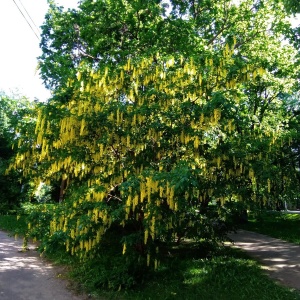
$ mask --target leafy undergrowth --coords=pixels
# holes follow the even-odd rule
[[[282,239],[286,241],[300,245],[300,214],[288,214],[290,213],[272,211],[270,212],[266,211],[254,216],[250,214],[248,223],[242,225],[241,228],[248,230],[257,232],[271,236],[277,238]]]
[[[57,264],[66,266],[69,271],[68,277],[73,281],[73,288],[90,294],[92,299],[144,300],[158,299],[162,300],[173,299],[184,300],[205,299],[227,300],[256,299],[265,300],[283,299],[287,300],[291,299],[300,300],[300,293],[278,285],[263,273],[258,264],[241,251],[227,247],[213,249],[206,244],[199,248],[188,249],[184,247],[175,247],[166,253],[157,271],[152,271],[146,268],[140,268],[140,262],[129,257],[125,264],[119,250],[115,246],[117,241],[110,239],[103,246],[102,250],[98,256],[85,262],[80,262],[74,257],[68,255],[61,249],[50,253],[48,257]],[[22,225],[26,225],[25,220],[20,219],[19,226],[15,216],[0,216],[0,229],[14,231]]]

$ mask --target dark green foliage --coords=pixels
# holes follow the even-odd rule
[[[10,234],[15,235],[22,237],[24,236],[27,230],[27,225],[26,218],[25,216],[21,216],[17,217],[16,215],[0,215],[0,229],[3,230],[8,231]]]
[[[18,181],[19,177],[16,174],[8,176],[3,176],[4,171],[3,170],[3,166],[2,164],[2,169],[0,165],[0,215],[10,214],[12,213],[16,213],[19,206],[19,202],[21,201],[22,196],[21,189],[21,185]],[[3,173],[1,175],[1,169]],[[0,163],[1,165],[1,160]]]
[[[27,203],[22,206],[22,209],[18,212],[22,215],[26,216],[26,220],[29,225],[30,223],[31,231],[30,237],[37,239],[42,242],[49,239],[49,231],[50,221],[52,220],[55,209],[55,204],[40,204],[42,205],[36,204]],[[49,241],[50,245],[54,242],[53,250],[58,243],[55,244],[55,236],[53,241]],[[58,239],[59,241],[59,236]]]
[[[282,1],[286,10],[290,13],[297,14],[295,13],[300,13],[300,2],[297,0],[276,0],[278,1]]]
[[[111,230],[105,236],[105,237],[97,251],[98,253],[94,258],[82,263],[81,267],[75,268],[71,274],[75,278],[79,278],[84,277],[82,284],[85,289],[92,290],[107,290],[130,289],[144,282],[148,279],[151,269],[145,269],[145,258],[137,253],[125,254],[125,258],[122,254],[122,245],[120,242],[121,235],[118,231],[119,227]]]
[[[6,214],[15,212],[21,202],[27,199],[26,191],[22,188],[21,179],[21,175],[19,171],[15,170],[6,175],[6,173],[10,160],[16,153],[12,146],[17,136],[16,128],[22,124],[24,125],[24,131],[28,131],[32,122],[29,116],[32,111],[33,104],[29,102],[29,100],[23,97],[9,97],[2,93],[0,93],[0,214]]]

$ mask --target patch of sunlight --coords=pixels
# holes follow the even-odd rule
[[[4,272],[9,270],[28,269],[36,269],[41,271],[41,267],[38,263],[37,259],[30,257],[12,257],[10,258],[5,258],[0,261],[0,272]],[[43,268],[47,269],[51,269],[53,267],[49,266],[46,266]]]
[[[184,280],[184,284],[198,284],[202,282],[208,275],[210,271],[209,269],[205,268],[190,268],[186,273],[186,279]]]
[[[285,262],[288,260],[281,258],[269,258],[268,260],[275,262]]]
[[[190,269],[188,273],[190,275],[197,275],[208,274],[208,270],[204,268],[198,268],[194,269]]]

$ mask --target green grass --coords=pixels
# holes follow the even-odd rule
[[[149,273],[143,282],[136,285],[133,289],[127,290],[104,292],[102,288],[97,285],[97,278],[104,276],[102,268],[92,267],[103,263],[96,260],[86,265],[82,264],[75,272],[75,279],[80,282],[79,289],[87,289],[97,299],[132,300],[183,300],[199,300],[240,300],[244,299],[251,300],[296,299],[300,300],[300,293],[284,287],[277,284],[272,280],[263,272],[258,263],[251,259],[242,251],[226,247],[218,250],[213,257],[207,258],[192,258],[199,256],[199,253],[191,256],[178,256],[163,262],[158,271]],[[115,258],[111,257],[112,263],[116,262]]]
[[[6,231],[8,231],[11,235],[15,235],[16,234],[22,236],[23,236],[27,227],[26,221],[24,216],[20,216],[19,218],[15,215],[0,215],[0,229]]]
[[[156,274],[155,278],[133,291],[123,293],[123,299],[129,300],[160,299],[182,299],[191,300],[195,299],[212,300],[232,300],[251,299],[255,300],[272,299],[300,299],[299,293],[291,291],[276,284],[263,273],[258,264],[239,251],[230,249],[225,249],[218,255],[210,259],[188,259],[174,262],[174,267],[168,270],[162,270]],[[119,299],[120,294],[116,294],[110,299]]]
[[[248,223],[241,226],[244,229],[261,233],[293,243],[300,245],[300,214],[290,214],[282,212],[264,212],[256,216],[250,215]]]
[[[201,253],[189,253],[192,255],[177,255],[162,262],[158,271],[149,272],[142,282],[136,285],[133,289],[117,291],[105,291],[101,285],[97,284],[99,278],[107,275],[104,273],[111,270],[105,270],[102,265],[107,262],[109,266],[114,266],[118,270],[119,261],[117,256],[108,248],[105,254],[107,256],[85,263],[81,263],[59,251],[53,254],[52,259],[66,264],[71,271],[72,278],[75,282],[74,289],[85,290],[92,295],[92,299],[145,300],[157,299],[162,300],[192,300],[196,299],[211,300],[243,300],[241,299],[254,300],[279,300],[283,299],[288,300],[300,300],[300,293],[281,286],[270,279],[261,269],[259,265],[244,253],[236,249],[226,247],[218,250],[213,257],[203,258]],[[0,216],[0,228],[11,232],[22,231],[27,226],[23,217],[17,223],[16,216]]]

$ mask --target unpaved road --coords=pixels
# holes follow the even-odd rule
[[[239,248],[247,252],[251,256],[260,262],[264,268],[272,278],[284,285],[299,290],[300,292],[300,246],[261,234],[243,230],[239,230],[238,232],[230,235],[230,237],[234,242],[234,246]]]
[[[26,252],[21,252],[22,246],[22,240],[14,240],[14,238],[8,236],[7,233],[0,231],[0,299],[3,300],[82,300],[87,298],[83,295],[75,295],[75,293],[68,289],[68,284],[67,280],[59,278],[59,268],[52,266],[46,261],[40,258],[39,254],[34,250],[34,246],[29,246],[30,250]]]

